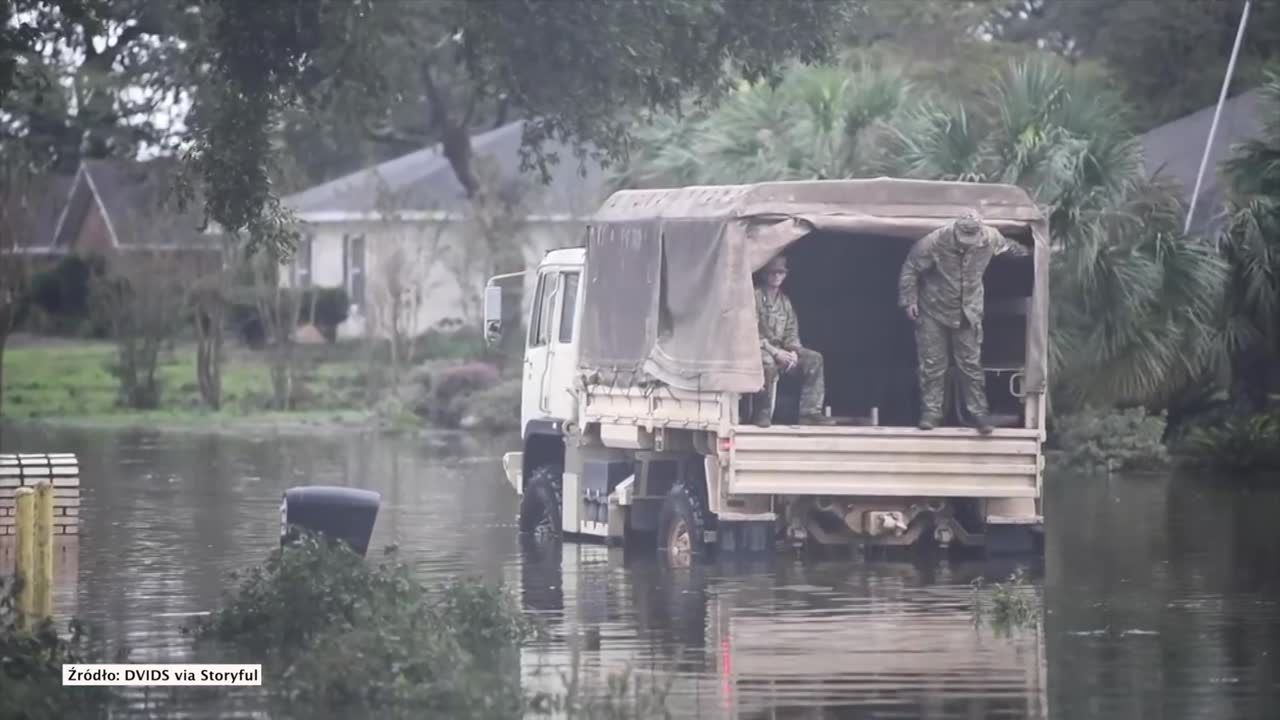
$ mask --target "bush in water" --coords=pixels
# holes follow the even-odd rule
[[[18,581],[0,577],[0,718],[53,718],[107,717],[108,706],[113,696],[109,687],[80,687],[69,691],[62,686],[62,664],[67,663],[96,663],[109,662],[90,651],[82,626],[74,620],[69,627],[69,637],[61,637],[51,622],[47,621],[29,630],[20,628],[17,604],[20,587]]]
[[[1230,418],[1214,426],[1192,428],[1178,448],[1191,463],[1237,472],[1280,469],[1280,419],[1274,415],[1263,414]]]
[[[1057,419],[1055,423],[1055,436],[1064,454],[1064,461],[1071,469],[1089,471],[1132,471],[1160,469],[1168,465],[1169,455],[1162,441],[1166,420],[1160,415],[1149,415],[1142,407],[1124,410],[1087,409]]]
[[[471,395],[462,422],[464,426],[494,432],[518,430],[520,417],[522,384],[518,378],[504,382]]]
[[[501,380],[497,367],[479,361],[429,370],[421,370],[414,373],[414,395],[410,402],[410,407],[415,414],[441,427],[457,427],[467,412],[472,396],[497,385]]]
[[[308,534],[296,544],[274,552],[264,564],[249,571],[223,608],[198,622],[194,633],[199,640],[227,643],[273,665],[272,682],[268,690],[283,716],[375,714],[384,717],[517,718],[567,707],[601,706],[633,708],[614,717],[639,717],[635,709],[642,700],[647,713],[662,714],[652,697],[619,697],[636,694],[629,685],[610,677],[607,702],[576,689],[570,698],[525,693],[521,684],[520,645],[537,630],[503,589],[469,581],[456,581],[435,590],[422,585],[390,549],[381,561],[367,562],[339,543],[330,543]]]

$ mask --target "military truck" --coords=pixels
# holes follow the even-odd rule
[[[767,552],[790,543],[844,546],[963,546],[1027,552],[1039,547],[1047,375],[1049,245],[1047,217],[1023,190],[1006,185],[880,178],[621,191],[611,195],[590,220],[583,246],[548,252],[538,268],[526,326],[521,417],[523,449],[504,456],[506,477],[521,498],[519,529],[525,533],[647,543],[678,561],[714,552]],[[984,279],[986,306],[982,360],[996,429],[981,435],[953,397],[948,402],[950,422],[931,431],[917,428],[919,399],[913,325],[897,305],[897,275],[913,242],[974,208],[990,225],[1031,251],[1027,258],[994,258]],[[798,315],[802,344],[824,354],[828,424],[796,425],[797,391],[784,379],[765,389],[753,289],[759,269],[781,251],[790,261],[786,291]],[[502,279],[497,277],[486,287],[484,319],[490,340],[502,334]],[[774,396],[774,421],[768,428],[747,423],[757,392]]]

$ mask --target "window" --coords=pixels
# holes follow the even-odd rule
[[[361,235],[344,235],[343,242],[343,252],[344,286],[348,293],[351,305],[358,310],[363,310],[365,297],[365,237]]]
[[[545,273],[539,278],[533,311],[529,337],[529,347],[536,347],[546,345],[550,338],[552,320],[555,305],[553,301],[556,287],[557,275],[553,273]]]
[[[299,288],[306,288],[311,286],[312,274],[312,253],[313,239],[309,234],[300,239],[293,265],[293,286]]]
[[[574,323],[576,315],[576,299],[579,282],[579,272],[563,274],[563,296],[559,330],[558,341],[563,344],[571,343],[573,339]]]

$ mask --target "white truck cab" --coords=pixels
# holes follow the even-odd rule
[[[521,416],[523,449],[503,458],[508,481],[521,496],[521,532],[534,536],[570,535],[650,543],[675,560],[714,552],[765,552],[782,543],[858,546],[956,545],[1025,552],[1039,546],[1047,356],[1047,222],[1027,194],[1012,186],[877,179],[618,192],[607,201],[592,222],[586,247],[551,251],[538,267],[526,325]],[[955,423],[929,431],[914,427],[914,340],[890,289],[912,241],[957,216],[966,207],[981,207],[988,223],[1034,249],[1024,265],[993,265],[986,279],[988,316],[983,358],[993,410],[1003,410],[1006,419],[990,435],[980,435],[956,410]],[[798,425],[785,416],[785,387],[763,388],[750,277],[775,253],[793,256],[792,287],[784,286],[799,313],[802,341],[826,357],[829,425]],[[492,279],[485,293],[485,332],[491,340],[502,334],[502,277]],[[753,396],[763,389],[777,396],[774,424],[763,428],[746,422]]]

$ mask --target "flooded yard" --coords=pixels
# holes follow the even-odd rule
[[[651,670],[671,680],[670,710],[679,717],[1054,718],[1267,718],[1280,702],[1280,481],[1241,485],[1210,477],[1048,478],[1046,555],[1025,569],[1042,611],[1040,624],[1003,634],[974,619],[972,580],[1003,581],[1017,566],[1012,562],[806,560],[789,554],[758,562],[724,562],[682,571],[662,568],[650,557],[599,546],[569,544],[522,552],[516,530],[517,498],[503,482],[498,458],[504,446],[492,440],[425,441],[382,437],[244,437],[119,431],[10,429],[5,443],[26,452],[76,452],[83,467],[82,537],[63,554],[56,600],[59,617],[79,616],[131,651],[133,663],[193,660],[182,625],[218,604],[229,573],[260,561],[278,544],[280,493],[294,484],[335,484],[374,489],[383,496],[371,552],[394,542],[427,580],[467,576],[508,583],[551,633],[526,651],[523,673],[530,686],[555,682],[577,653],[580,671]],[[195,714],[224,717],[256,712],[254,696],[229,693],[211,703],[189,695],[182,704]]]

